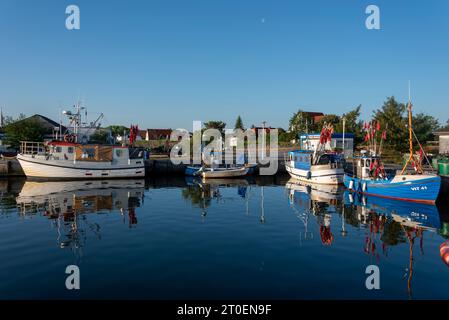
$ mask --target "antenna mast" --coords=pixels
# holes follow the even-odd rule
[[[410,79],[409,81],[408,88],[409,94],[407,107],[408,113],[408,119],[409,139],[409,151],[410,153],[409,158],[405,164],[401,172],[401,176],[405,171],[410,162],[411,164],[413,160],[413,139],[412,118],[412,107],[411,98]]]

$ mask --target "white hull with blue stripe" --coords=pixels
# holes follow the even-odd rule
[[[300,150],[288,152],[288,157],[285,161],[285,165],[287,172],[294,178],[309,183],[336,185],[343,184],[344,178],[344,170],[340,156],[334,153],[319,153],[314,159],[312,151]]]

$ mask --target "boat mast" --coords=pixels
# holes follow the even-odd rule
[[[412,120],[412,107],[410,95],[410,80],[409,82],[409,97],[407,106],[408,112],[408,119],[409,139],[409,146],[410,150],[409,151],[410,153],[409,158],[405,164],[401,172],[401,176],[405,171],[408,165],[412,162],[413,158],[413,139]]]

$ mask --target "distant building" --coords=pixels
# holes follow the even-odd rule
[[[434,132],[434,133],[439,139],[439,154],[449,154],[449,127],[447,127]]]
[[[331,142],[325,146],[325,150],[336,150],[334,149],[344,150],[345,158],[351,157],[353,156],[354,142],[354,133],[344,133],[344,149],[343,146],[343,133],[334,133],[332,136]],[[319,142],[320,134],[318,133],[311,134],[300,134],[300,148],[304,150],[308,150],[313,151],[315,150]]]
[[[34,120],[40,124],[40,126],[44,128],[44,139],[47,140],[57,139],[61,131],[62,135],[63,134],[69,131],[66,127],[55,121],[51,119],[39,114],[35,114],[35,115],[29,117],[18,121],[17,123],[19,123],[26,120]]]
[[[169,140],[172,132],[172,129],[147,129],[145,130],[140,130],[140,135],[141,139],[146,141],[163,140]]]

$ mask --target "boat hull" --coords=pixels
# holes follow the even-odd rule
[[[218,169],[210,170],[210,169],[201,172],[201,176],[205,179],[218,178],[228,178],[241,177],[247,175],[248,171],[248,168],[244,167],[240,168],[234,169]]]
[[[81,163],[74,163],[70,161],[59,162],[55,161],[34,158],[18,154],[17,158],[25,174],[28,178],[43,179],[99,179],[141,177],[145,177],[145,168],[142,160],[140,164],[132,163],[128,165],[118,165],[95,163],[90,163],[85,162]]]
[[[439,176],[429,175],[422,176],[422,178],[415,176],[408,176],[413,177],[409,181],[405,175],[405,181],[401,181],[395,177],[396,179],[379,181],[365,180],[345,175],[344,182],[345,186],[352,192],[362,193],[369,196],[373,196],[404,201],[428,204],[435,204],[439,194],[441,183],[441,179]]]
[[[289,174],[294,178],[304,182],[310,183],[321,184],[336,185],[343,184],[344,173],[344,169],[340,168],[329,169],[319,170],[304,170],[296,168],[286,165],[286,169]]]

